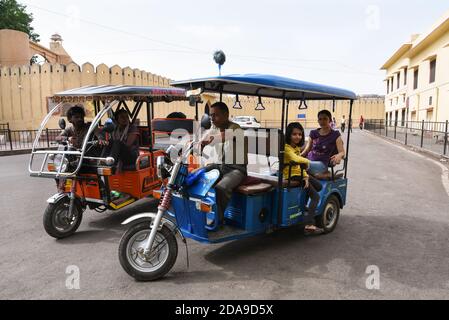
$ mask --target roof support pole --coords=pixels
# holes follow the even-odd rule
[[[347,178],[348,166],[349,156],[350,140],[351,132],[350,128],[348,128],[347,144],[346,148],[345,165],[345,179]],[[354,100],[351,100],[350,103],[349,123],[349,127],[352,122],[352,116]]]
[[[282,130],[278,131],[279,135],[279,163],[278,186],[278,212],[277,214],[278,226],[282,225],[283,203],[283,178],[284,162],[285,142],[285,138],[284,134],[285,130],[286,108],[285,92],[282,104],[282,120],[281,129]]]

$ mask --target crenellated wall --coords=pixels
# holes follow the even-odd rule
[[[96,67],[90,63],[86,63],[80,66],[74,63],[66,65],[45,63],[41,65],[5,67],[0,69],[0,123],[9,123],[11,129],[37,129],[41,121],[48,112],[49,105],[47,100],[55,93],[84,86],[105,85],[135,85],[168,87],[170,80],[161,76],[137,69],[125,68],[116,65],[109,67],[103,63]],[[171,112],[181,110],[182,106],[188,107],[188,103],[176,102],[161,108],[156,106],[155,110],[156,116],[161,117]],[[188,116],[193,116],[194,108],[185,109]]]
[[[0,123],[9,123],[12,130],[37,129],[50,108],[49,99],[55,93],[84,86],[97,85],[136,85],[169,87],[170,79],[137,69],[125,68],[116,65],[109,67],[103,63],[96,67],[90,63],[86,63],[80,66],[74,63],[66,65],[46,63],[42,65],[5,67],[0,69]],[[278,125],[282,108],[281,101],[270,99],[263,99],[266,111],[254,111],[259,99],[241,96],[240,100],[244,110],[237,110],[232,108],[235,102],[235,96],[225,96],[224,101],[229,105],[231,116],[245,115],[254,116],[265,126],[274,126]],[[383,119],[385,113],[384,100],[381,96],[376,98],[362,98],[356,101],[354,107],[354,125],[356,126],[361,114],[367,119]],[[299,116],[305,117],[301,121],[307,121],[307,126],[316,126],[316,116],[319,110],[324,109],[332,110],[332,101],[322,101],[308,102],[309,110],[298,110],[299,102],[292,101],[289,110],[289,121],[297,121]],[[187,102],[176,102],[168,104],[164,103],[155,104],[155,117],[165,117],[170,113],[176,111],[184,112],[189,118],[193,118],[195,114],[195,108],[189,107]],[[339,123],[343,115],[349,115],[349,102],[336,102],[335,117]],[[211,104],[217,100],[217,96],[205,95],[203,99],[205,103],[199,107],[200,118],[204,112],[206,103]],[[57,128],[57,119],[53,119],[48,125],[52,128]],[[144,109],[140,115],[142,121],[146,121],[146,114]]]

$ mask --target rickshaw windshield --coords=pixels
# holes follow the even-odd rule
[[[51,150],[40,150],[39,145],[43,133],[48,132],[48,125],[56,123],[53,118],[51,122],[52,115],[61,117],[65,116],[68,110],[75,105],[82,105],[86,112],[86,119],[90,126],[82,144],[77,151],[57,152],[66,155],[73,155],[79,157],[79,164],[75,171],[65,174],[67,176],[74,176],[79,170],[83,159],[88,159],[85,154],[89,138],[93,136],[94,131],[98,126],[102,127],[102,124],[108,119],[114,117],[114,112],[120,109],[125,109],[128,113],[130,122],[137,125],[141,124],[150,137],[151,133],[151,124],[154,114],[154,104],[160,102],[188,101],[185,90],[176,88],[137,86],[88,86],[69,90],[55,94],[51,99],[53,104],[49,112],[42,122],[39,129],[34,143],[29,166],[29,170],[32,175],[41,176],[50,176],[54,174],[43,170],[48,157],[54,155],[57,151]],[[33,162],[34,156],[43,156],[43,165],[33,169]],[[139,113],[143,106],[146,106],[146,124],[140,123]],[[145,146],[149,150],[153,150],[153,140],[149,138],[149,142]],[[59,172],[57,176],[63,176]],[[64,127],[67,124],[63,121]]]

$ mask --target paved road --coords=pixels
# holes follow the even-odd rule
[[[444,190],[441,179],[441,168],[425,159],[403,150],[367,133],[355,132],[351,151],[349,200],[337,229],[332,235],[315,238],[306,238],[294,229],[232,243],[206,246],[189,241],[191,268],[186,270],[185,249],[181,245],[178,260],[172,272],[163,280],[153,283],[137,283],[121,269],[117,256],[117,246],[124,229],[119,225],[122,220],[139,211],[150,209],[155,205],[150,202],[140,203],[118,214],[88,212],[77,234],[70,239],[56,241],[46,235],[42,226],[42,214],[46,205],[45,201],[54,191],[52,181],[29,178],[26,171],[27,156],[0,157],[0,199],[1,209],[0,238],[0,299],[204,299],[393,299],[449,299],[449,197]],[[80,268],[80,290],[67,290],[66,285],[66,268],[72,264]],[[380,290],[371,291],[366,288],[367,268],[372,264],[380,269]]]

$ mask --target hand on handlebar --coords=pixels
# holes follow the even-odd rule
[[[209,139],[208,139],[201,141],[201,145],[204,147],[211,144],[214,140],[215,138],[214,136],[210,136]]]
[[[107,146],[109,145],[109,141],[100,139],[99,141],[98,139],[98,145],[101,146]]]

